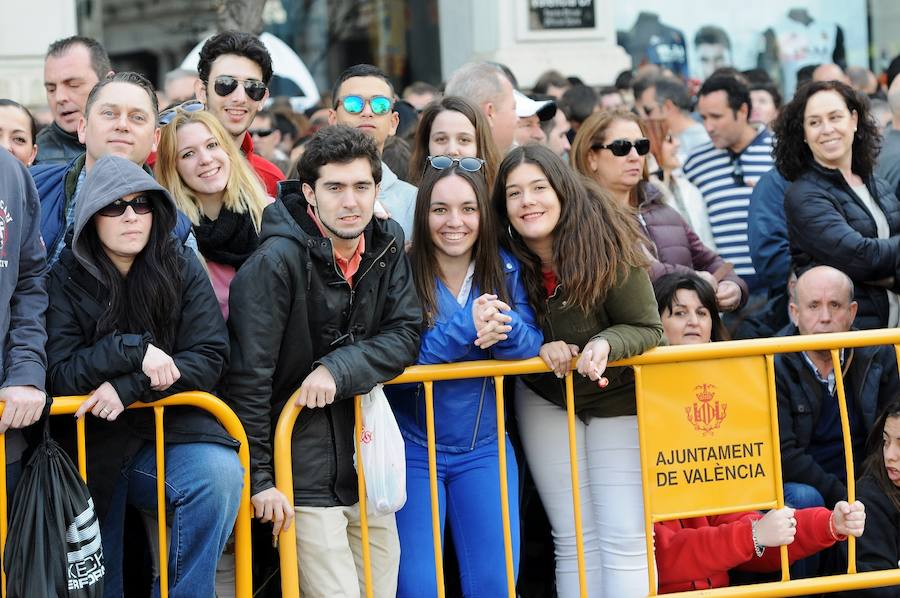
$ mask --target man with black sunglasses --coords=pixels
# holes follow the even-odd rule
[[[254,152],[254,142],[248,130],[269,95],[268,86],[273,74],[271,55],[258,38],[248,33],[233,31],[226,31],[213,36],[206,41],[201,50],[198,65],[198,80],[195,86],[196,97],[206,104],[207,110],[215,116],[229,133],[261,180],[270,195],[275,196],[277,192],[277,183],[285,178],[283,172],[268,160]]]
[[[399,122],[399,114],[394,110],[395,94],[391,81],[381,69],[369,64],[359,64],[348,68],[339,77],[333,87],[332,95],[334,104],[329,114],[329,123],[346,125],[361,131],[374,139],[379,155],[383,154],[385,142],[396,133]],[[382,177],[380,189],[377,199],[382,208],[402,226],[406,239],[412,240],[412,225],[417,191],[416,187],[402,180],[382,161]]]

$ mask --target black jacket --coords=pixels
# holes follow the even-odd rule
[[[825,168],[815,163],[787,187],[784,202],[792,263],[798,274],[816,265],[830,265],[846,273],[854,282],[859,307],[854,325],[861,329],[883,328],[888,324],[889,305],[885,289],[870,283],[890,279],[891,290],[900,291],[900,202],[888,184],[878,177],[867,177],[865,182],[870,194],[881,208],[888,223],[891,235],[890,239],[879,239],[874,219],[839,171]]]
[[[333,260],[332,243],[321,234],[309,215],[298,181],[281,182],[280,199],[265,209],[259,248],[241,267],[231,285],[228,323],[232,345],[232,362],[227,378],[226,398],[243,423],[251,447],[251,494],[273,487],[272,438],[275,424],[286,401],[317,365],[324,365],[336,380],[336,400],[330,407],[301,410],[292,439],[295,504],[306,506],[352,505],[358,502],[356,474],[353,464],[354,405],[351,397],[368,391],[377,383],[392,379],[417,359],[422,317],[404,247],[402,228],[394,221],[373,219],[365,230],[365,250],[351,289]]]
[[[35,142],[38,146],[38,152],[36,157],[35,164],[66,164],[79,155],[85,152],[85,147],[79,140],[76,134],[67,133],[54,122],[38,132]]]
[[[783,478],[785,482],[797,482],[815,487],[824,496],[826,507],[847,498],[846,487],[837,477],[824,471],[807,452],[820,414],[823,400],[831,400],[800,352],[776,355],[775,362],[776,385]],[[844,350],[844,382],[846,391],[855,398],[866,433],[871,429],[880,410],[887,402],[900,394],[896,358],[892,347],[876,346]],[[857,464],[861,461],[862,455],[853,455]]]
[[[149,402],[186,390],[199,390],[215,393],[226,364],[229,348],[226,328],[207,274],[191,251],[178,245],[182,282],[180,313],[172,356],[182,377],[167,390],[162,392],[149,390],[149,379],[142,371],[142,363],[148,342],[153,342],[149,334],[114,333],[95,339],[97,322],[104,309],[106,290],[75,258],[70,249],[66,248],[51,271],[49,284],[50,306],[47,314],[49,378],[49,388],[55,396],[88,394],[106,381],[112,383],[125,407],[137,401]],[[88,483],[100,513],[104,512],[113,483],[126,458],[132,455],[143,442],[155,438],[152,410],[135,410],[126,412],[112,423],[87,414]],[[235,448],[239,445],[209,413],[190,407],[178,407],[165,410],[166,441],[172,443],[195,442],[214,442]],[[54,424],[54,432],[69,449],[74,445],[74,426]]]
[[[856,542],[857,568],[859,572],[877,571],[897,569],[900,558],[900,512],[873,477],[865,475],[857,483],[857,499],[864,504],[866,517],[864,534]],[[835,597],[848,598],[900,598],[900,586],[889,586],[864,590],[860,589],[838,594]],[[846,544],[842,543],[845,553]]]

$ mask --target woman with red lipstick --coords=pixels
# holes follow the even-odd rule
[[[205,110],[187,111],[179,107],[160,114],[162,129],[155,168],[156,179],[172,193],[180,210],[190,218],[201,254],[204,258],[223,316],[228,317],[228,290],[237,270],[258,245],[263,210],[272,200],[266,194],[261,182],[218,120]]]
[[[511,150],[500,165],[492,198],[506,245],[521,264],[525,288],[545,337],[539,354],[552,372],[521,377],[516,383],[516,413],[525,454],[539,494],[552,527],[556,559],[556,585],[559,598],[580,596],[568,444],[568,431],[564,377],[577,357],[577,374],[573,379],[576,415],[576,452],[578,462],[586,580],[589,597],[647,595],[647,564],[633,371],[629,368],[606,368],[608,362],[644,352],[659,343],[663,332],[646,267],[646,257],[640,246],[637,222],[592,182],[575,175],[551,149],[540,145],[528,145]]]
[[[748,295],[746,283],[733,273],[717,253],[705,246],[690,226],[673,207],[666,204],[660,191],[648,183],[646,157],[652,147],[641,121],[631,113],[603,111],[592,115],[582,124],[573,142],[570,157],[572,167],[580,173],[595,180],[622,204],[634,210],[650,243],[647,249],[650,254],[650,274],[652,281],[669,272],[697,273],[715,289],[719,311],[732,311],[742,306]]]
[[[859,572],[895,569],[900,565],[900,397],[890,402],[883,410],[870,435],[868,443],[870,451],[864,466],[864,473],[857,485],[857,497],[865,504],[868,523],[865,534],[857,542],[857,568]],[[879,598],[896,598],[900,592],[896,586],[849,592],[841,595],[846,597]]]

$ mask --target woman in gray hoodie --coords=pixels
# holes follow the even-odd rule
[[[90,412],[87,429],[88,480],[100,525],[106,569],[104,597],[122,596],[122,552],[124,509],[127,501],[142,510],[156,509],[156,470],[152,413],[146,410],[125,410],[131,403],[153,401],[188,389],[215,392],[227,360],[229,344],[226,329],[207,275],[193,253],[176,241],[171,232],[176,220],[175,204],[166,190],[136,164],[110,155],[98,161],[87,177],[76,209],[73,241],[52,270],[49,283],[48,343],[49,381],[54,395],[89,395],[76,414],[79,418]],[[169,557],[170,597],[214,597],[215,565],[231,531],[239,503],[243,475],[235,449],[238,444],[211,415],[200,410],[188,407],[167,409],[165,422],[167,507],[174,512]]]

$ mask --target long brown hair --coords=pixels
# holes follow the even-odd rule
[[[473,284],[482,293],[494,293],[502,301],[509,303],[503,266],[500,256],[498,243],[499,233],[495,214],[490,204],[489,192],[482,172],[468,172],[456,166],[442,170],[427,167],[418,189],[413,224],[413,236],[415,240],[409,254],[416,289],[422,305],[424,318],[428,326],[433,325],[437,315],[436,286],[435,279],[441,275],[429,228],[429,217],[432,191],[437,182],[450,176],[456,176],[466,181],[474,190],[479,212],[479,230],[472,252],[475,265]]]
[[[597,144],[603,144],[609,141],[605,139],[608,128],[617,121],[624,121],[633,122],[638,125],[643,135],[647,135],[640,119],[631,112],[619,109],[621,110],[606,110],[594,113],[585,120],[580,126],[573,142],[569,156],[572,168],[579,173],[596,181],[596,175],[592,172],[588,159],[589,152],[597,151],[592,148]],[[629,203],[633,206],[637,206],[640,202],[639,196],[641,184],[637,184],[631,190],[629,196]],[[645,183],[648,179],[648,167],[645,159],[642,174],[642,179]]]
[[[500,159],[500,155],[495,145],[489,124],[479,108],[467,99],[456,96],[445,96],[428,104],[421,115],[412,150],[412,156],[409,162],[409,183],[418,186],[423,177],[429,152],[429,140],[434,121],[441,112],[448,111],[458,112],[467,118],[475,129],[476,157],[484,159],[483,169],[488,188],[491,189]]]
[[[896,509],[900,512],[900,489],[890,479],[887,474],[887,470],[884,458],[883,442],[883,432],[887,418],[900,418],[900,398],[894,398],[886,406],[876,421],[869,435],[867,442],[867,448],[868,456],[864,463],[865,473],[874,479]]]
[[[545,322],[547,314],[540,259],[511,226],[506,207],[506,182],[512,170],[523,164],[534,164],[543,171],[560,202],[560,217],[553,233],[553,268],[564,288],[568,302],[586,312],[605,299],[608,289],[617,285],[630,267],[646,267],[647,259],[641,247],[641,235],[636,219],[593,181],[572,172],[551,149],[534,144],[511,149],[500,166],[493,192],[493,206],[499,216],[499,225],[507,231],[503,241],[522,264],[524,274],[523,278],[530,302],[540,322]]]
[[[663,145],[670,132],[670,128],[667,121],[661,118],[649,118],[641,120],[639,124],[647,136],[650,141],[650,152],[653,156],[658,166],[659,170],[663,170],[665,161],[663,153]]]

